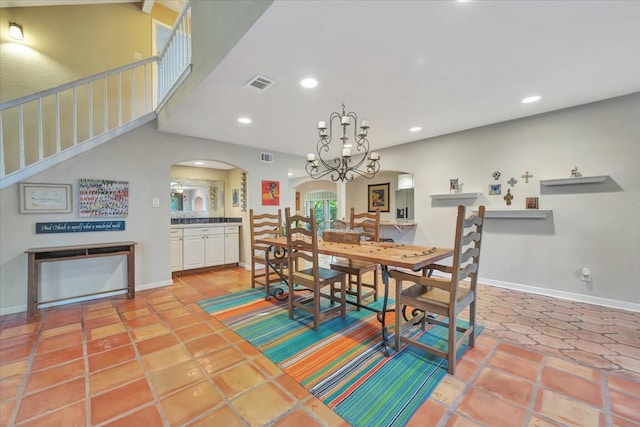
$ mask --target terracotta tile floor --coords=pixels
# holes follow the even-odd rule
[[[249,273],[240,267],[177,277],[171,287],[139,292],[134,300],[112,298],[42,310],[34,321],[26,321],[24,313],[0,317],[0,426],[151,426],[174,425],[205,426],[347,426],[345,422],[253,348],[199,308],[196,301],[249,288]],[[410,421],[411,426],[640,426],[640,314],[489,287],[479,287],[479,323],[485,326],[476,346],[463,357],[454,376],[447,376]]]

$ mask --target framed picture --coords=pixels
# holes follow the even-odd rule
[[[270,205],[279,206],[279,181],[272,181],[262,180],[262,205]]]
[[[80,217],[128,217],[128,194],[129,185],[128,181],[122,181],[99,179],[79,179],[79,192],[78,209]]]
[[[538,198],[536,197],[527,197],[526,200],[526,209],[538,209]]]
[[[368,212],[375,212],[376,209],[378,209],[382,212],[390,212],[390,204],[389,200],[390,190],[390,183],[385,183],[383,184],[376,184],[368,185]]]
[[[239,188],[236,188],[232,189],[232,207],[238,207],[239,205]]]
[[[31,183],[19,183],[19,199],[20,213],[72,213],[72,184],[53,184]]]
[[[501,184],[490,184],[489,187],[489,195],[500,195],[501,193]]]
[[[450,190],[451,192],[455,192],[457,193],[459,189],[459,178],[454,178],[456,179],[450,179]]]

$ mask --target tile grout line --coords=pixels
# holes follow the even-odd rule
[[[37,331],[34,338],[33,347],[28,357],[22,380],[16,396],[16,401],[9,420],[9,425],[15,425],[17,416],[20,408],[28,380],[29,375],[36,354],[37,346],[39,342],[43,327],[43,314],[39,312],[36,316],[40,317],[38,324]]]
[[[547,361],[547,356],[545,353],[539,352],[543,356],[534,382],[534,386],[532,391],[532,395],[528,405],[525,420],[525,425],[529,425],[532,417],[537,416],[535,409],[538,395],[539,391],[543,388],[542,381],[543,374]]]
[[[606,427],[613,427],[613,416],[610,396],[608,383],[609,373],[605,371],[601,371],[601,377],[600,381],[604,404],[605,419]]]
[[[458,408],[461,402],[475,383],[482,371],[487,365],[490,358],[494,355],[499,344],[502,341],[499,337],[495,336],[495,340],[490,351],[485,355],[483,359],[479,364],[474,375],[466,381],[461,379],[458,379],[466,384],[465,385],[443,415],[440,420],[437,427],[445,427],[448,423],[453,415],[457,414],[462,417],[475,423],[476,422],[464,414],[458,413]]]
[[[84,374],[85,384],[85,420],[88,426],[92,425],[91,418],[91,401],[90,378],[89,356],[88,353],[88,333],[86,324],[85,319],[85,312],[84,307],[81,311],[81,329],[83,344],[83,352],[85,375]]]

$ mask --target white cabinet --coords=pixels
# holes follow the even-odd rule
[[[185,228],[183,232],[183,266],[184,270],[221,265],[225,263],[225,242],[224,227],[199,227],[195,228]]]
[[[227,264],[239,263],[239,226],[225,226],[225,231],[224,252],[225,254],[224,263]]]
[[[205,266],[205,235],[199,227],[198,229],[184,229],[183,244],[183,268],[186,270],[196,268],[200,268]]]
[[[197,227],[174,228],[171,232],[172,256],[172,271],[185,270],[229,264],[235,264],[239,262],[239,226],[201,226]]]
[[[183,229],[171,229],[171,272],[183,270]]]
[[[211,233],[206,235],[205,242],[205,266],[215,266],[225,264],[225,258],[224,235],[222,228],[215,228],[216,234]]]

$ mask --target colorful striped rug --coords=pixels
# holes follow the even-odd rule
[[[385,358],[381,345],[381,328],[375,314],[368,310],[348,310],[345,320],[338,318],[321,323],[318,332],[314,332],[309,325],[308,313],[296,311],[294,320],[289,319],[286,301],[265,301],[263,290],[254,289],[197,302],[203,309],[241,336],[353,426],[404,426],[446,374],[447,361],[410,347]],[[426,343],[445,347],[446,329],[435,325],[425,331],[408,331]],[[387,313],[387,324],[394,325],[394,313]],[[372,304],[381,307],[381,300]]]

